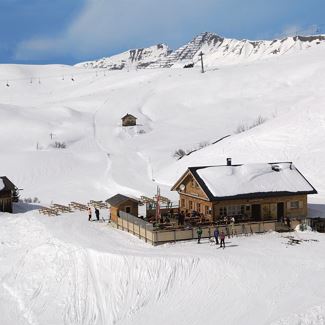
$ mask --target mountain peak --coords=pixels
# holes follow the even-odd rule
[[[199,53],[202,51],[205,55],[205,65],[210,66],[230,65],[245,62],[249,62],[286,54],[303,50],[313,47],[325,42],[325,35],[296,36],[273,40],[260,40],[256,41],[248,40],[227,39],[212,32],[203,32],[194,37],[190,42],[172,52],[166,44],[159,44],[146,48],[133,49],[114,56],[95,61],[85,62],[78,65],[87,68],[106,68],[112,70],[130,69],[183,67],[186,66],[193,66],[199,62]]]

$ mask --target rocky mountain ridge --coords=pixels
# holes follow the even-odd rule
[[[244,62],[248,62],[282,55],[303,50],[323,44],[325,44],[325,35],[300,36],[288,37],[283,39],[255,41],[230,39],[221,37],[213,33],[206,32],[197,36],[188,43],[173,51],[166,44],[158,44],[148,48],[134,49],[109,57],[94,61],[80,63],[76,66],[87,68],[103,68],[111,70],[133,69],[154,68],[189,67],[196,65],[200,59],[199,55],[202,51],[204,55],[205,66],[214,67],[221,65],[229,65]]]

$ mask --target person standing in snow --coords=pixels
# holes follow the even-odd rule
[[[218,239],[219,235],[219,231],[217,227],[216,227],[214,231],[214,236],[216,244],[217,246],[219,244],[219,240]]]
[[[202,232],[203,232],[200,226],[199,226],[197,230],[198,242],[198,244],[200,244],[201,236],[202,236]]]
[[[221,247],[225,248],[225,234],[223,230],[222,229],[220,236],[220,249]]]
[[[290,231],[291,229],[291,222],[289,217],[286,217],[286,222],[287,226],[289,229]]]
[[[92,211],[90,205],[88,208],[88,221],[91,221],[92,217]]]
[[[95,213],[97,221],[99,221],[99,213],[100,215],[98,208],[95,208]]]
[[[231,236],[233,237],[235,234],[235,219],[233,216],[231,219]]]

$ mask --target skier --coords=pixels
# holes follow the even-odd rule
[[[200,242],[202,234],[202,230],[200,226],[199,226],[197,230],[198,242],[199,245],[200,243]]]
[[[95,208],[95,213],[97,221],[99,221],[99,213],[100,215],[98,208]]]
[[[225,234],[223,230],[222,229],[220,236],[220,249],[221,247],[225,248]]]
[[[92,211],[90,205],[88,208],[88,221],[91,221],[92,217]]]
[[[217,227],[216,227],[214,231],[214,236],[216,244],[217,246],[219,244],[219,240],[218,239],[219,235],[219,231]]]

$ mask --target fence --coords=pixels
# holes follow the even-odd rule
[[[197,239],[197,227],[180,228],[170,229],[155,229],[151,223],[149,223],[142,219],[121,211],[120,211],[116,226],[119,229],[129,232],[138,237],[154,245],[184,240],[190,240]],[[254,222],[235,224],[234,226],[228,225],[218,225],[219,231],[224,230],[225,234],[242,235],[246,235],[256,233],[262,233],[270,231],[276,231],[280,224],[273,220],[269,221]],[[215,229],[214,225],[201,227],[202,231],[202,238],[208,238],[212,237]]]

